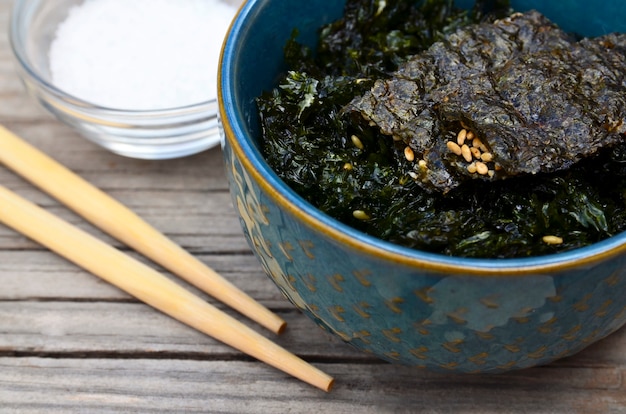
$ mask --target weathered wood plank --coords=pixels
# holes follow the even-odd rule
[[[226,190],[225,172],[220,149],[216,148],[199,154],[181,159],[155,161],[130,159],[113,154],[88,141],[67,126],[49,118],[47,114],[41,114],[42,119],[21,121],[2,110],[0,114],[0,122],[21,137],[104,190],[153,188],[168,189],[176,191],[186,190],[188,191]],[[29,107],[35,107],[36,103],[23,97]]]
[[[141,303],[83,302],[9,302],[0,302],[0,354],[88,355],[107,354],[147,357],[151,355],[161,353],[179,358],[210,358],[225,359],[246,357],[239,352],[212,339]],[[315,326],[312,321],[290,308],[277,312],[288,322],[288,329],[284,334],[276,336],[228,309],[225,311],[279,344],[298,354],[329,359],[345,358],[362,360],[370,359]]]
[[[111,302],[8,302],[0,302],[0,353],[51,355],[64,354],[91,355],[95,354],[136,355],[144,357],[157,353],[162,353],[180,358],[195,357],[231,358],[239,353],[141,303]],[[226,311],[242,321],[293,352],[310,357],[360,361],[373,359],[353,349],[315,326],[312,321],[289,307],[278,312],[288,323],[288,331],[283,335],[275,336],[227,309]],[[590,369],[616,366],[626,367],[626,328],[574,356],[551,365]]]
[[[144,191],[108,192],[114,197],[130,208],[154,227],[188,250],[193,253],[233,253],[250,252],[231,202],[229,193],[223,192],[210,193],[190,192],[169,193],[152,190]],[[39,191],[31,187],[17,189],[13,188],[14,191],[74,225],[118,247],[124,247],[77,215]],[[38,245],[4,226],[0,226],[0,249],[41,249]]]
[[[34,300],[64,300],[68,301],[77,300],[112,301],[129,299],[128,295],[123,292],[50,252],[44,251],[0,251],[0,301],[5,300],[15,301]],[[282,308],[289,306],[277,288],[263,273],[253,255],[204,255],[200,254],[198,258],[257,300],[272,308]],[[135,254],[128,254],[150,265],[194,292],[199,293],[196,289]]]
[[[321,412],[344,413],[521,413],[621,413],[626,403],[623,380],[624,368],[607,368],[595,370],[564,368],[541,368],[496,376],[477,376],[463,377],[434,374],[386,365],[316,364],[322,369],[339,378],[332,394],[325,394],[270,368],[253,362],[237,361],[192,361],[93,359],[0,358],[0,406],[10,412],[37,413],[88,412],[93,413],[128,412],[302,413]]]

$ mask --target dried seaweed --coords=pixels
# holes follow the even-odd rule
[[[558,28],[539,13],[534,11],[487,23],[463,28],[431,46],[427,51],[402,64],[391,78],[377,81],[369,92],[351,102],[349,110],[357,111],[368,121],[380,128],[381,132],[407,144],[425,162],[415,168],[421,183],[428,188],[447,192],[469,178],[498,179],[517,175],[556,171],[568,168],[585,157],[595,154],[601,148],[623,141],[626,130],[626,53],[626,35],[609,35],[601,38],[578,41]],[[469,130],[479,138],[483,148],[465,159],[451,142],[456,142],[457,133],[464,129]],[[481,153],[487,153],[488,163],[480,159]]]
[[[626,229],[626,146],[622,143],[605,148],[565,169],[552,173],[523,174],[504,180],[468,180],[447,193],[425,190],[416,173],[420,154],[410,154],[404,141],[395,141],[364,121],[360,114],[347,115],[345,108],[353,100],[368,93],[376,81],[391,79],[398,68],[436,43],[467,25],[493,21],[509,13],[507,2],[478,2],[473,11],[457,10],[446,0],[384,2],[373,0],[348,0],[346,17],[320,29],[320,47],[313,52],[297,42],[296,34],[285,46],[286,59],[290,67],[276,88],[258,97],[258,104],[263,136],[261,144],[268,163],[288,185],[314,205],[331,216],[366,233],[407,247],[449,255],[471,257],[524,257],[574,249],[606,238]],[[559,244],[547,244],[541,239],[547,235],[559,236],[564,241]],[[623,44],[609,39],[606,45],[623,55]],[[487,3],[498,6],[494,14],[484,13]]]

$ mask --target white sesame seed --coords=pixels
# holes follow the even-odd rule
[[[468,162],[471,162],[473,158],[472,155],[471,151],[468,145],[466,144],[464,144],[461,148],[462,155],[464,159]]]
[[[561,244],[564,242],[563,238],[557,236],[551,235],[547,235],[542,238],[542,239],[544,243],[552,245],[556,245]]]
[[[404,152],[405,158],[410,162],[414,161],[415,157],[414,152],[408,145],[406,148],[405,146]]]
[[[448,141],[447,144],[447,148],[453,153],[458,156],[460,156],[462,153],[461,147],[456,143],[452,141]]]
[[[489,170],[486,164],[482,162],[478,161],[477,163],[476,161],[476,169],[479,174],[483,175],[487,175]]]
[[[364,146],[361,140],[356,135],[352,135],[351,138],[352,141],[355,146],[359,149],[364,149]]]
[[[489,162],[493,161],[493,154],[488,152],[486,152],[481,155],[481,160],[484,162]]]
[[[458,133],[457,138],[457,142],[459,146],[463,145],[465,142],[467,135],[467,130],[465,129],[463,129]]]
[[[353,213],[353,217],[359,220],[361,220],[365,221],[370,219],[370,217],[365,211],[361,210],[354,210]]]

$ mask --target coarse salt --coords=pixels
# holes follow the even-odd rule
[[[133,110],[152,110],[172,108],[205,102],[216,98],[219,51],[229,25],[237,10],[235,1],[229,3],[217,0],[88,0],[71,8],[66,19],[58,27],[49,52],[49,62],[53,84],[63,91],[80,99],[102,107]]]

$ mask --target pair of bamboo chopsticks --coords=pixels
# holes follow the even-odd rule
[[[155,270],[64,221],[0,185],[0,222],[44,245],[53,251],[157,309],[180,321],[241,351],[323,390],[330,391],[334,379],[170,280]],[[286,325],[283,320],[255,301],[165,236],[123,205],[0,125],[0,162],[57,199],[98,227],[206,292],[276,333],[280,333]]]

